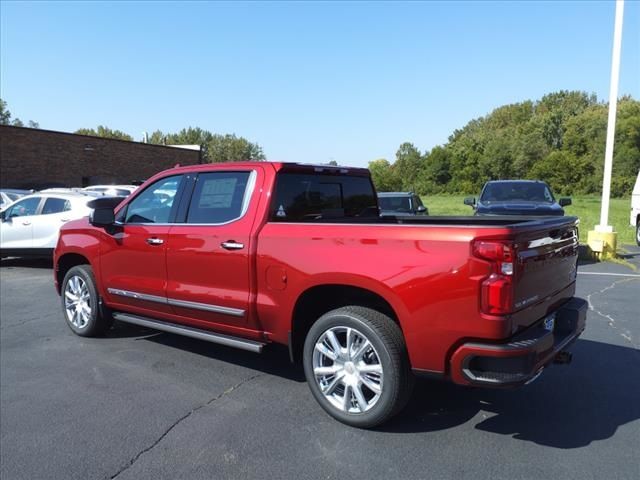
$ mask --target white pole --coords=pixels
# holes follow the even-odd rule
[[[608,220],[613,153],[615,136],[615,128],[619,78],[621,46],[624,4],[624,0],[616,0],[613,50],[612,55],[608,119],[606,142],[604,170],[600,224],[595,227],[596,231],[605,232],[613,232],[613,227],[608,225]]]

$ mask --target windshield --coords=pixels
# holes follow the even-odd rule
[[[480,199],[481,202],[488,202],[525,201],[553,203],[554,199],[548,187],[544,183],[522,182],[501,182],[497,183],[491,183],[487,184]]]
[[[411,212],[411,205],[410,198],[405,196],[401,197],[378,197],[379,206],[381,210],[393,211],[402,212]]]

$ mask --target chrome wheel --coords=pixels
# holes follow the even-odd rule
[[[312,367],[316,382],[324,398],[333,406],[341,411],[348,413],[362,413],[371,409],[378,401],[381,395],[383,387],[383,369],[378,353],[366,336],[354,328],[338,326],[327,330],[317,339],[313,353]]]
[[[90,293],[86,281],[78,275],[73,275],[67,282],[64,293],[65,310],[68,321],[77,328],[81,329],[86,327],[91,317],[91,304]]]

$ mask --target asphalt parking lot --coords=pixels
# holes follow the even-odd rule
[[[501,391],[462,388],[434,381],[419,381],[409,407],[393,421],[374,432],[349,428],[329,418],[313,400],[300,370],[290,366],[285,348],[270,348],[263,356],[117,323],[107,338],[87,339],[74,336],[64,323],[47,261],[2,260],[0,277],[0,476],[3,480],[56,478],[73,479],[309,478],[468,479],[638,479],[640,473],[640,249],[629,246],[627,260],[639,269],[613,263],[584,264],[579,269],[577,293],[591,302],[586,333],[572,348],[574,356],[572,365],[551,367],[535,382],[519,390]]]

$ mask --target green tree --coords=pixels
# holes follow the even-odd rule
[[[262,161],[266,159],[262,148],[257,144],[253,143],[242,137],[238,137],[234,134],[225,134],[227,135],[214,134],[211,139],[207,144],[207,160],[212,163],[223,162],[242,161],[247,160]]]
[[[149,139],[149,143],[172,145],[198,145],[201,147],[202,157],[206,162],[214,163],[236,161],[251,160],[258,161],[265,160],[264,152],[260,146],[234,134],[225,134],[227,135],[216,134],[198,127],[188,127],[176,133],[168,134],[164,134],[159,130],[153,132]]]
[[[394,164],[394,169],[400,179],[403,190],[417,190],[418,179],[423,165],[423,159],[419,150],[411,143],[405,141],[399,148],[396,154],[396,160]]]
[[[12,115],[8,108],[7,103],[0,98],[0,125],[8,125],[20,127],[25,127],[24,123],[18,118],[11,119]],[[39,128],[39,124],[33,120],[29,120],[26,125],[30,128]]]
[[[585,191],[584,182],[588,181],[593,173],[593,165],[583,158],[579,158],[568,151],[557,150],[552,152],[544,159],[534,165],[530,173],[530,178],[543,180],[550,184],[553,191],[557,194],[571,195],[579,191]]]
[[[0,98],[0,125],[10,125],[11,119],[11,113],[8,109],[7,107],[7,103]]]
[[[131,141],[133,141],[133,137],[121,131],[112,129],[102,125],[98,125],[97,129],[87,128],[82,128],[75,131],[76,134],[93,136],[98,137]]]
[[[382,192],[402,190],[402,183],[393,166],[385,159],[378,159],[373,161],[369,162],[368,167],[371,173],[373,182],[377,190]]]
[[[451,179],[450,168],[451,161],[449,151],[441,146],[437,146],[431,150],[429,154],[425,156],[423,163],[423,167],[420,174],[418,184],[418,192],[421,194],[430,194],[442,192]]]

